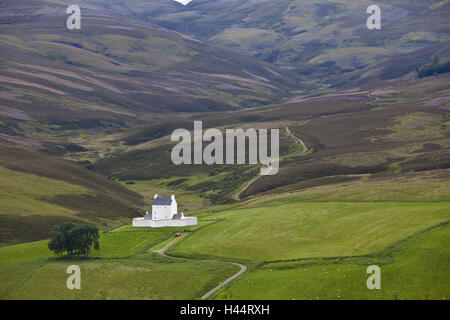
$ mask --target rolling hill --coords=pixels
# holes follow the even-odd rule
[[[271,195],[348,181],[370,178],[379,179],[389,179],[409,173],[445,169],[450,166],[449,149],[448,107],[449,87],[449,75],[442,75],[438,77],[391,82],[372,87],[368,86],[351,91],[340,91],[314,97],[293,99],[284,104],[237,112],[198,114],[194,117],[186,116],[181,120],[161,120],[156,126],[144,127],[118,137],[123,146],[122,152],[95,162],[90,168],[110,177],[125,181],[156,180],[159,186],[169,189],[196,192],[216,203],[229,202],[237,189],[257,175],[258,168],[254,166],[203,166],[191,165],[175,166],[167,155],[175,143],[170,142],[168,135],[179,126],[192,129],[193,120],[203,120],[204,128],[254,127],[281,128],[280,151],[281,157],[280,170],[277,175],[260,177],[240,194],[242,199],[254,196]],[[305,142],[309,149],[306,154],[298,154],[299,142],[287,134],[286,127],[296,137]]]
[[[128,223],[132,217],[142,215],[145,202],[142,196],[118,184],[90,171],[74,162],[60,159],[42,152],[29,150],[23,147],[0,141],[0,179],[1,183],[0,192],[0,246],[45,239],[54,226],[68,221],[73,222],[94,224],[103,229],[107,229]]]
[[[401,54],[406,54],[448,41],[450,26],[448,19],[450,2],[440,0],[428,1],[402,0],[377,2],[382,12],[382,30],[367,30],[366,25],[366,8],[374,3],[370,1],[348,1],[256,0],[193,0],[186,6],[162,0],[145,1],[139,0],[126,1],[120,0],[110,1],[95,1],[96,5],[121,14],[132,16],[205,40],[245,52],[262,60],[295,70],[300,74],[305,84],[313,81],[317,86],[330,77],[344,76],[348,73],[371,65]],[[415,70],[417,66],[391,64],[406,74]],[[419,66],[430,61],[431,56],[425,56],[418,61]],[[327,83],[335,87],[340,83],[335,81]],[[86,1],[93,5],[94,1]]]
[[[370,31],[365,27],[367,1],[333,0],[194,0],[185,6],[170,0],[82,0],[82,29],[70,31],[65,27],[67,0],[0,0],[0,239],[0,299],[198,299],[238,271],[232,261],[246,265],[245,273],[211,297],[221,299],[448,299],[450,168],[450,73],[419,78],[416,70],[436,57],[449,61],[449,1],[382,0],[382,30]],[[203,120],[203,128],[280,129],[280,170],[275,176],[260,176],[260,165],[173,165],[171,133],[177,128],[193,129],[193,122]],[[97,225],[101,229],[100,248],[89,257],[54,257],[45,242],[52,227],[67,221]],[[137,230],[129,225],[131,219],[149,210],[154,194],[176,194],[180,212],[199,217],[199,225],[185,229]],[[67,262],[79,264],[87,280],[82,291],[69,291],[65,286]],[[366,291],[366,267],[372,263],[383,267],[383,290]],[[176,243],[172,241],[175,233],[183,232]],[[162,257],[154,251],[169,248]]]
[[[228,110],[261,105],[281,101],[289,95],[289,91],[298,87],[295,74],[270,65],[236,52],[202,42],[148,23],[115,15],[103,10],[92,8],[83,8],[82,14],[83,24],[81,30],[68,30],[65,25],[67,16],[63,2],[35,1],[2,1],[4,9],[0,15],[1,27],[0,49],[2,53],[0,63],[2,67],[0,82],[2,89],[1,102],[9,106],[44,122],[67,127],[80,127],[123,126],[125,122],[139,119],[142,113],[188,112],[214,110]],[[65,120],[70,113],[71,120]]]

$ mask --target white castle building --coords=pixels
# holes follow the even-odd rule
[[[156,194],[153,201],[152,206],[152,211],[151,215],[148,211],[144,217],[136,218],[133,219],[132,224],[133,227],[151,227],[155,228],[162,227],[179,227],[184,226],[197,225],[197,217],[184,217],[184,213],[178,214],[177,211],[177,203],[173,194],[171,197],[161,197]]]

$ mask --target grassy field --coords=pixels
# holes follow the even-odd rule
[[[79,265],[82,271],[82,289],[78,291],[69,291],[65,285],[68,275],[64,272],[70,263],[59,261],[46,264],[34,273],[33,277],[18,289],[10,298],[15,299],[100,299],[183,299],[190,299],[199,298],[208,288],[212,288],[228,276],[237,270],[228,264],[217,262],[189,261],[177,262],[167,259],[147,255],[139,256],[129,259],[70,262]]]
[[[218,261],[205,261],[175,260],[163,257],[151,252],[151,247],[156,246],[165,240],[173,237],[173,233],[166,230],[159,232],[129,232],[123,231],[103,233],[100,239],[101,250],[93,250],[90,259],[80,258],[55,257],[46,247],[47,241],[34,242],[0,248],[0,279],[2,283],[0,294],[0,299],[188,299],[197,298],[237,271],[237,267]],[[67,277],[66,268],[71,264],[79,265],[82,273],[82,290],[68,290],[66,286]]]
[[[450,201],[450,195],[448,191],[450,188],[450,183],[448,179],[449,170],[439,170],[441,171],[404,174],[390,179],[386,179],[382,177],[374,178],[370,178],[369,175],[363,176],[355,181],[313,187],[292,193],[297,201],[392,201]],[[264,197],[260,199],[250,202],[249,206],[258,202],[264,201]],[[267,198],[276,199],[275,195]]]
[[[65,208],[49,203],[41,198],[52,197],[65,194],[79,195],[87,191],[85,188],[64,182],[16,171],[10,170],[0,167],[0,201],[2,204],[0,208],[0,214],[8,214],[15,213],[25,215],[29,215],[40,214],[44,212],[49,215],[73,215],[74,212]]]
[[[338,194],[343,196],[341,202],[332,197],[328,186],[312,188],[306,196],[301,192],[295,195],[281,195],[225,206],[199,214],[200,222],[198,226],[186,228],[185,237],[170,250],[168,254],[188,259],[176,259],[163,257],[152,252],[173,239],[173,234],[182,230],[178,228],[152,229],[137,229],[127,226],[101,234],[100,251],[92,250],[91,258],[72,257],[55,257],[46,247],[47,241],[34,242],[0,248],[0,280],[2,284],[0,299],[197,299],[237,271],[237,267],[224,261],[237,261],[246,264],[250,271],[212,297],[219,299],[442,299],[448,297],[448,269],[450,258],[448,242],[450,230],[449,202],[446,197],[447,184],[430,173],[421,173],[407,177],[408,182],[431,182],[422,194],[412,188],[407,195],[394,192],[403,188],[402,179],[384,182],[393,195],[402,195],[401,201],[394,198],[368,201],[366,197],[369,190],[373,190],[372,198],[383,194],[382,182],[374,180],[375,185],[352,182]],[[371,263],[382,267],[382,291],[368,291],[365,286],[367,276],[365,270]],[[82,291],[69,291],[65,285],[67,265],[78,264],[82,271]]]
[[[386,246],[411,234],[440,222],[450,219],[449,202],[301,202],[292,197],[267,202],[254,208],[232,210],[220,212],[210,217],[223,218],[223,221],[198,231],[175,246],[174,254],[182,256],[212,256],[230,259],[247,259],[255,261],[316,257],[361,255],[380,250]]]
[[[369,257],[342,259],[315,259],[286,263],[271,263],[246,274],[226,289],[222,290],[215,298],[222,299],[298,299],[306,300],[331,299],[429,299],[446,300],[450,298],[450,277],[448,270],[450,263],[450,225],[447,224],[417,235],[407,240],[398,242],[391,246]],[[381,290],[367,290],[366,282],[369,275],[365,271],[369,265],[378,265],[381,269]]]

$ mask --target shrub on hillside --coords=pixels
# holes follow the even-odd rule
[[[432,64],[427,65],[423,67],[418,70],[418,77],[421,78],[434,75],[439,74],[450,72],[450,61],[443,63],[439,63],[439,59],[436,56],[433,60]]]

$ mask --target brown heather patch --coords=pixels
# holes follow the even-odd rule
[[[74,217],[58,216],[49,216],[42,212],[42,215],[32,215],[28,216],[18,215],[1,215],[0,220],[0,246],[10,245],[27,242],[46,239],[49,237],[49,233],[53,228],[55,226],[66,222],[81,223],[86,223],[86,221]]]
[[[2,82],[14,84],[23,86],[32,87],[47,91],[53,93],[61,95],[66,95],[66,93],[59,90],[53,89],[49,87],[34,83],[27,81],[21,80],[14,78],[2,76],[0,76],[0,82]]]

